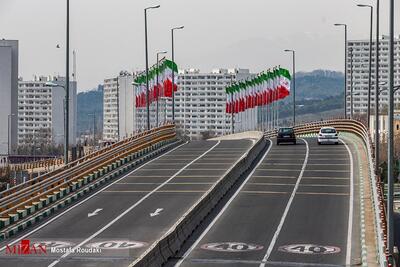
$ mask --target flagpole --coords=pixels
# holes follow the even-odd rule
[[[280,124],[279,123],[279,101],[277,101],[277,127],[278,129]]]
[[[233,100],[233,91],[231,94],[231,133],[234,134],[234,115]],[[230,86],[234,85],[233,84],[233,75],[231,75],[231,79]]]
[[[272,119],[271,128],[274,129],[275,129],[275,103],[276,105],[275,100],[275,92],[273,89],[272,98],[272,114],[271,121]]]
[[[277,120],[278,116],[277,117],[278,109],[278,105],[277,94],[277,90],[275,90],[275,128],[277,128],[278,124]]]

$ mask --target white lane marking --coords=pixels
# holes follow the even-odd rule
[[[157,208],[153,213],[150,213],[151,218],[152,217],[160,215],[160,213],[165,209],[161,208]]]
[[[103,210],[104,209],[101,208],[97,209],[91,213],[88,213],[88,217],[90,217],[98,215],[99,212]]]
[[[276,242],[284,223],[290,208],[295,196],[298,189],[308,161],[309,153],[309,147],[308,142],[304,139],[300,139],[305,142],[306,146],[306,154],[302,168],[297,180],[296,184],[292,192],[285,209],[278,226],[265,255],[263,258],[262,262],[260,263],[260,267],[265,267],[267,261],[271,254]]]
[[[188,256],[204,237],[218,220],[236,197],[246,184],[248,181],[252,176],[257,168],[263,161],[272,148],[272,142],[273,141],[269,140],[270,144],[268,149],[265,153],[262,158],[249,175],[248,175],[243,183],[231,197],[221,210],[216,216],[213,220],[199,237],[185,253],[181,259],[176,263],[175,267],[179,267]]]
[[[351,243],[352,237],[353,216],[353,208],[354,180],[354,173],[353,156],[350,149],[346,143],[342,140],[340,138],[340,140],[345,146],[349,154],[350,158],[350,165],[351,170],[350,179],[350,197],[349,202],[348,227],[347,240],[346,261],[346,266],[350,266],[351,262],[351,255],[352,241]]]
[[[138,201],[123,212],[103,227],[93,234],[77,245],[69,251],[68,251],[56,260],[51,263],[48,267],[52,267],[59,263],[62,259],[67,257],[68,256],[74,251],[81,247],[108,228],[132,210],[157,191],[167,184],[173,179],[177,176],[193,163],[198,160],[205,156],[205,155],[211,151],[220,144],[221,141],[218,141],[217,143],[205,152],[189,163],[187,164],[163,183],[147,194]]]
[[[42,224],[36,228],[19,238],[7,244],[10,246],[15,244],[21,240],[24,239],[34,233],[41,229],[71,210],[79,206],[92,198],[103,191],[107,189],[111,186],[117,183],[133,173],[137,171],[156,160],[169,154],[181,147],[187,144],[189,142],[185,142],[187,143],[182,144],[168,152],[142,165],[138,168],[134,170],[115,181],[84,199],[78,203],[46,222]],[[0,251],[6,250],[6,246],[5,246],[1,248],[0,247]]]

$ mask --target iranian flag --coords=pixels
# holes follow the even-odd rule
[[[232,104],[231,100],[232,94],[231,89],[232,91],[232,87],[227,87],[226,90],[226,113],[228,114],[232,113]]]
[[[281,68],[277,71],[279,72],[279,76],[278,95],[278,99],[283,99],[290,95],[290,91],[291,77],[289,71],[285,69]]]

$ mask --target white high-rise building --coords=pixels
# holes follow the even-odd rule
[[[17,108],[18,82],[18,40],[0,40],[0,97],[1,101],[0,108],[0,131],[0,155],[12,154],[16,153],[17,143],[17,123],[18,119]]]
[[[231,115],[226,113],[226,94],[225,89],[233,82],[245,79],[252,76],[248,69],[216,69],[209,73],[202,73],[197,69],[187,69],[189,70],[180,71],[177,80],[178,90],[175,94],[175,120],[178,131],[192,139],[200,139],[215,136],[230,134],[232,130]],[[235,132],[247,129],[255,129],[257,122],[257,110],[255,108],[252,115],[246,116],[244,113],[234,116]],[[172,101],[170,97],[159,101],[159,122],[162,123],[167,119],[167,121],[172,121]],[[146,129],[147,121],[145,108],[140,108],[137,119],[140,130]],[[152,103],[150,120],[152,128],[155,126],[155,103]]]
[[[125,71],[121,71],[118,77],[107,79],[104,80],[104,94],[103,105],[104,109],[103,122],[103,141],[109,142],[113,142],[129,136],[136,132],[135,113],[135,96],[132,83],[133,81],[133,75]]]
[[[348,42],[348,60],[347,65],[348,69],[347,76],[347,111],[350,115],[351,107],[351,99],[350,95],[351,87],[351,82],[353,82],[353,110],[354,114],[367,113],[368,93],[369,61],[369,40],[352,40]],[[381,37],[380,42],[379,71],[379,83],[388,82],[389,76],[388,56],[389,41],[387,37]],[[394,81],[395,85],[400,85],[400,38],[395,38],[394,71]],[[371,114],[374,112],[375,90],[375,69],[376,61],[375,46],[376,42],[373,40],[372,49],[372,69]],[[379,86],[380,90],[383,90],[379,96],[380,108],[387,107],[388,99],[388,84]],[[399,91],[395,93],[395,104],[400,105],[400,93]]]
[[[23,81],[21,78],[18,84],[18,145],[38,146],[42,144],[51,144],[60,145],[64,144],[64,125],[65,77],[50,77],[39,76],[30,81]],[[70,90],[69,130],[69,145],[76,145],[77,115],[77,85],[76,81],[71,81],[69,86]],[[61,86],[47,86],[50,84],[58,84]]]

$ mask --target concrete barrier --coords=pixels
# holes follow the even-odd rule
[[[159,239],[137,259],[128,266],[150,267],[155,266],[162,266],[168,259],[176,254],[181,248],[183,244],[204,219],[221,200],[224,196],[238,180],[243,175],[252,169],[255,165],[256,160],[265,149],[267,145],[267,141],[264,137],[258,138],[258,140],[247,153],[240,158],[217,182],[176,222],[172,228]]]

